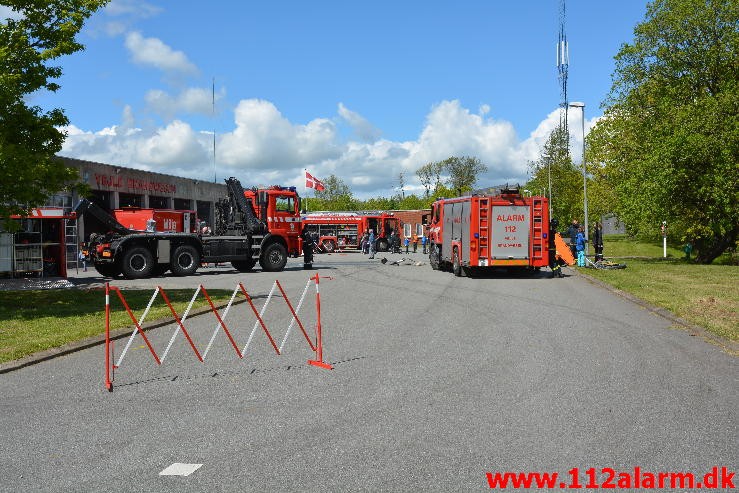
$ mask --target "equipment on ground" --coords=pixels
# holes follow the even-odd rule
[[[547,197],[533,196],[523,196],[518,188],[505,188],[494,194],[476,195],[447,199],[437,199],[432,206],[431,220],[429,225],[430,263],[434,270],[451,270],[455,276],[467,275],[471,269],[505,268],[538,269],[549,265],[548,240],[549,231],[548,202]]]
[[[129,279],[138,279],[161,275],[170,270],[176,277],[194,274],[202,263],[229,263],[240,272],[250,271],[258,262],[264,271],[282,271],[289,255],[298,256],[300,252],[299,236],[301,229],[299,210],[299,197],[294,187],[273,186],[268,188],[244,190],[237,178],[230,178],[226,180],[228,198],[219,200],[216,205],[216,217],[212,235],[202,231],[190,232],[151,231],[127,228],[97,205],[86,199],[81,200],[73,211],[78,215],[91,214],[103,223],[108,231],[102,234],[91,233],[87,250],[91,261],[98,272],[104,276],[115,277],[122,274]],[[148,223],[151,230],[155,223],[150,219]]]
[[[332,252],[340,248],[359,249],[363,233],[371,229],[376,233],[376,251],[380,252],[389,251],[389,237],[392,230],[399,234],[399,219],[388,212],[376,211],[339,212],[329,211],[327,212],[316,212],[303,214],[302,221],[310,233],[318,235],[317,246],[321,251]]]

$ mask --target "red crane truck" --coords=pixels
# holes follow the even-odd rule
[[[92,214],[107,226],[108,232],[101,234],[92,233],[87,249],[91,261],[98,272],[106,277],[115,277],[121,274],[130,280],[160,275],[170,269],[175,276],[191,275],[196,272],[202,262],[222,263],[229,262],[240,272],[251,270],[258,262],[264,271],[280,271],[285,267],[288,255],[296,256],[300,254],[300,232],[299,197],[294,187],[274,187],[244,190],[236,177],[226,180],[228,198],[216,202],[216,217],[212,234],[162,231],[133,230],[124,226],[98,206],[83,198],[75,208],[75,214]]]
[[[151,225],[155,231],[182,232],[189,232],[194,233],[198,232],[198,223],[196,211],[186,210],[157,209],[149,208],[140,208],[135,207],[131,208],[117,209],[112,212],[114,217],[121,225],[127,225],[128,229],[135,230],[147,230],[147,226]]]
[[[391,231],[399,232],[399,220],[391,213],[379,211],[369,212],[343,212],[329,211],[327,212],[316,212],[304,214],[302,218],[303,223],[311,233],[318,236],[317,244],[325,251],[332,252],[339,247],[356,249],[360,247],[360,241],[363,233],[371,228],[377,236],[376,243],[376,251],[383,252],[389,249],[389,236]]]
[[[470,196],[436,200],[433,204],[429,227],[430,265],[434,270],[451,269],[455,276],[465,276],[470,268],[494,268],[498,267],[538,269],[547,266],[549,261],[548,248],[549,223],[547,198],[538,196],[528,197],[522,195],[519,189],[506,188],[495,194]]]

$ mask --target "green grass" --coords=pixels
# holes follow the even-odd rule
[[[657,242],[652,243],[632,240],[621,236],[609,236],[604,239],[604,253],[606,257],[627,264],[627,269],[613,270],[582,269],[580,270],[615,287],[668,310],[680,317],[702,327],[715,334],[732,341],[739,341],[739,267],[728,262],[717,262],[711,265],[703,265],[685,261],[681,250],[668,246],[668,259],[662,259],[662,244]],[[628,259],[623,257],[651,257]]]
[[[625,235],[609,235],[604,237],[604,255],[607,257],[638,257],[663,258],[663,245],[661,240],[651,242],[647,241],[629,238]],[[667,249],[668,258],[681,258],[685,256],[682,250],[682,245],[675,245],[668,242]],[[591,245],[589,253],[593,254],[593,249]]]
[[[16,359],[40,351],[105,333],[105,295],[103,290],[40,290],[36,291],[0,291],[0,363]],[[151,297],[153,290],[125,290],[123,295],[136,317],[140,318]],[[111,329],[133,326],[132,322],[115,293],[111,293]],[[166,293],[180,317],[193,295],[193,290],[167,290]],[[145,321],[152,321],[171,316],[171,312],[159,294],[155,300]],[[231,291],[214,290],[207,292],[216,304],[230,299]],[[204,307],[207,303],[201,292],[196,301],[195,307]]]

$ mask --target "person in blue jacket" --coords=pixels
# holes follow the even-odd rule
[[[585,258],[585,247],[586,241],[584,233],[584,227],[580,226],[577,233],[576,238],[577,266],[583,267],[586,265]]]

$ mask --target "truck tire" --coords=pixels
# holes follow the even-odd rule
[[[105,263],[107,264],[94,264],[94,267],[98,273],[105,277],[116,278],[114,277],[120,276],[121,272],[115,264],[111,264]]]
[[[429,255],[429,263],[433,270],[439,270],[441,265],[440,256],[440,252],[436,244],[432,244],[430,248]]]
[[[463,277],[465,273],[461,264],[459,252],[458,248],[455,247],[453,250],[452,259],[452,271],[455,277]]]
[[[256,264],[256,260],[253,258],[249,258],[251,259],[240,261],[231,261],[232,266],[239,272],[248,272],[252,270]]]
[[[389,247],[389,243],[387,239],[383,238],[377,240],[376,245],[376,250],[379,252],[387,252]]]
[[[193,275],[197,270],[200,263],[200,256],[196,248],[190,245],[179,245],[174,251],[171,261],[170,267],[172,274],[179,277]]]
[[[283,270],[287,261],[287,253],[285,247],[279,243],[272,243],[264,249],[259,259],[260,265],[265,272],[274,272]]]
[[[146,247],[133,247],[124,254],[121,269],[124,276],[128,279],[138,279],[147,278],[151,276],[154,266],[153,254]]]

